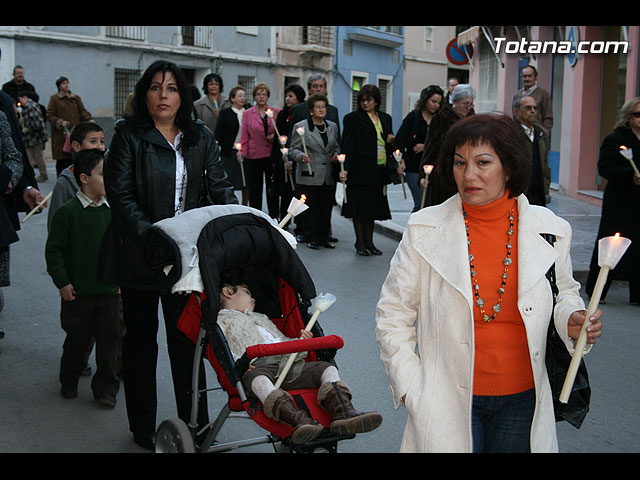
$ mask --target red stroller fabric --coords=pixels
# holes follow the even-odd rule
[[[205,350],[205,355],[216,373],[220,385],[228,395],[228,404],[232,411],[246,411],[253,420],[260,426],[278,437],[285,438],[289,437],[293,431],[291,426],[272,420],[265,415],[259,402],[247,401],[243,403],[240,398],[237,388],[230,382],[214,352],[212,346],[208,343]],[[316,355],[312,348],[340,348],[344,345],[343,340],[338,336],[333,335],[307,340],[296,340],[275,344],[249,347],[247,355],[251,358],[268,354],[282,353],[283,348],[288,352],[295,351],[289,348],[299,346],[302,350],[310,352],[304,360],[309,361],[316,361]],[[298,306],[295,290],[283,280],[280,279],[279,298],[283,314],[282,318],[271,319],[285,335],[291,338],[297,338],[304,327],[304,323]],[[178,329],[194,342],[197,340],[201,325],[201,302],[205,300],[207,295],[192,293],[178,322]],[[332,416],[317,403],[317,388],[292,390],[289,391],[298,407],[306,410],[315,419],[325,427],[329,426]]]

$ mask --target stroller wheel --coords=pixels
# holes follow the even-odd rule
[[[196,451],[191,433],[185,422],[177,418],[163,421],[157,429],[155,445],[155,449],[156,453],[195,453]]]

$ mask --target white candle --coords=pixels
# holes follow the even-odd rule
[[[307,157],[308,157],[308,155],[304,136],[305,128],[301,126],[296,129],[296,132],[300,135],[302,142],[304,152]],[[309,173],[310,174],[312,174],[312,170],[309,162],[307,165]]]
[[[576,375],[582,358],[587,341],[587,334],[586,329],[591,323],[589,319],[597,309],[608,274],[609,270],[614,268],[631,243],[629,239],[622,237],[617,232],[615,236],[602,238],[598,243],[599,253],[598,251],[600,270],[597,279],[588,307],[585,319],[578,338],[575,345],[575,349],[559,399],[561,403],[568,403],[569,397],[574,384]]]
[[[286,183],[288,175],[287,169],[286,166],[288,149],[285,147],[284,147],[280,149],[283,156],[283,167],[285,183]]]
[[[285,181],[286,183],[288,177],[290,181],[292,191],[295,191],[295,187],[294,183],[293,174],[288,172],[286,166],[288,150],[285,146],[281,150],[281,151],[283,155],[283,165],[284,169]]]
[[[325,294],[321,294],[313,300],[312,304],[314,309],[314,313],[303,331],[310,331],[316,322],[319,315],[325,311],[336,301],[336,297],[330,293]],[[293,352],[289,357],[278,378],[274,385],[276,389],[280,387],[298,354]]]
[[[407,198],[405,185],[404,178],[404,173],[399,173],[400,178],[401,180],[404,197],[406,200]],[[399,165],[402,158],[402,155],[399,149],[398,149],[393,152],[394,157],[396,160]]]
[[[287,210],[288,212],[287,214],[278,226],[282,229],[292,217],[296,216],[309,208],[306,204],[306,197],[303,193],[299,199],[293,197]]]
[[[630,163],[636,175],[640,175],[640,173],[633,159],[633,153],[631,148],[627,148],[626,146],[620,146],[620,152]]]
[[[421,208],[424,208],[424,205],[426,197],[426,192],[428,184],[428,178],[433,169],[433,165],[424,165],[423,170],[424,168],[425,176],[425,189],[424,187],[421,203]]]
[[[339,154],[338,153],[337,158],[340,164],[341,172],[345,173],[344,172],[344,168],[345,154]],[[342,181],[343,187],[343,197],[344,203],[347,203],[347,198],[346,185],[344,181]]]
[[[38,205],[37,205],[23,218],[21,222],[23,223],[27,220],[33,215],[47,202],[51,199],[53,192],[52,190]]]
[[[235,147],[238,152],[238,156],[237,157],[240,165],[241,173],[242,177],[243,187],[246,187],[246,182],[244,169],[243,164],[243,158],[241,152],[241,143],[235,143]]]
[[[272,109],[268,108],[266,111],[266,115],[271,119],[273,125],[277,136],[280,137],[280,135],[275,123],[273,120],[273,113]]]

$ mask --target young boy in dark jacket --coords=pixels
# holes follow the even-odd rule
[[[97,368],[92,380],[91,387],[95,398],[100,405],[110,408],[115,406],[119,383],[117,376],[117,356],[120,333],[120,300],[117,286],[101,284],[97,280],[98,254],[103,236],[112,216],[106,200],[102,173],[104,153],[97,149],[79,151],[74,158],[74,175],[80,189],[74,197],[60,207],[53,217],[45,249],[45,254],[48,272],[61,295],[61,324],[67,335],[63,347],[60,369],[61,394],[65,398],[75,398],[77,394],[77,384],[91,337],[95,338]]]

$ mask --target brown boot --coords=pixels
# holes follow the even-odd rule
[[[352,395],[346,384],[341,381],[336,382],[326,382],[321,385],[318,391],[318,403],[333,415],[330,425],[330,431],[337,434],[346,435],[369,432],[377,428],[382,422],[382,416],[376,412],[362,412],[356,411],[351,402]]]
[[[292,426],[293,430],[291,438],[294,444],[302,444],[313,440],[323,431],[324,427],[320,424],[308,416],[306,412],[296,406],[290,394],[281,389],[277,389],[267,396],[264,403],[264,411],[267,416],[276,421],[285,423]]]

